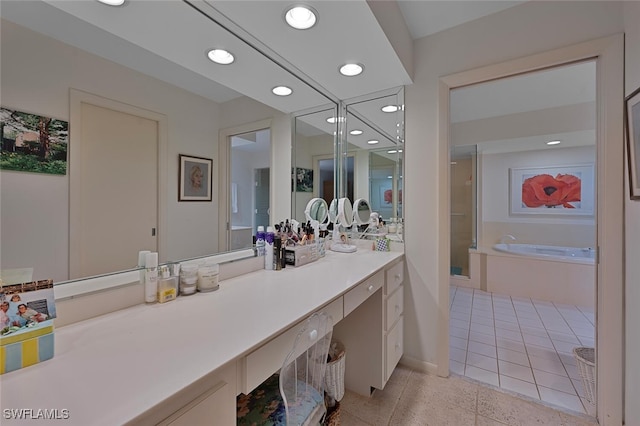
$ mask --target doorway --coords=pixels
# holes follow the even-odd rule
[[[230,198],[229,213],[230,221],[229,238],[230,250],[253,247],[253,236],[258,226],[268,226],[270,222],[270,176],[271,154],[271,133],[269,128],[230,136],[231,147],[230,172],[231,179],[229,189]]]
[[[596,127],[596,157],[595,164],[597,171],[594,181],[598,191],[594,207],[594,218],[597,222],[596,233],[596,250],[599,254],[595,262],[596,274],[595,304],[597,312],[596,337],[596,361],[597,391],[596,414],[600,420],[606,419],[608,424],[618,424],[622,423],[623,377],[621,362],[623,343],[623,318],[622,314],[623,288],[623,189],[622,161],[622,132],[619,124],[622,120],[622,91],[618,84],[622,71],[622,36],[613,36],[547,52],[533,56],[456,74],[441,78],[441,88],[439,102],[439,118],[450,124],[450,94],[453,89],[502,78],[594,59],[597,64],[596,84],[598,97],[595,107]],[[449,307],[449,268],[443,266],[439,271],[441,297],[438,302]],[[447,148],[442,159],[449,165],[448,147],[454,130],[448,127],[440,133],[442,146]],[[449,365],[449,344],[439,350],[438,373],[447,375],[439,365]],[[450,321],[448,315],[439,328],[440,341],[449,342],[448,330]],[[449,224],[446,233],[450,232],[450,207],[447,203],[442,212]],[[449,253],[449,235],[441,246]],[[450,176],[447,172],[445,180],[448,193]],[[484,199],[478,204],[486,204]]]

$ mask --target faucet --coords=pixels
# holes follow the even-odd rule
[[[513,235],[509,234],[508,234],[501,236],[500,242],[501,244],[505,244],[505,240],[508,239],[512,241],[516,241],[516,239]],[[507,244],[509,244],[508,242]]]

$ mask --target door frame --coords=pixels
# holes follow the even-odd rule
[[[70,136],[69,149],[69,276],[73,276],[73,272],[79,267],[78,263],[80,247],[79,235],[76,224],[80,223],[80,190],[82,183],[81,169],[80,165],[83,145],[81,141],[73,138],[82,135],[82,121],[81,104],[85,103],[144,118],[157,122],[158,128],[157,167],[157,247],[160,262],[164,262],[167,251],[167,237],[168,183],[168,120],[166,115],[76,89],[70,88],[69,93],[69,132]]]
[[[623,421],[624,381],[624,196],[623,154],[624,44],[624,34],[617,34],[537,54],[442,77],[439,81],[438,113],[439,162],[442,171],[439,198],[440,214],[439,251],[448,255],[450,251],[450,191],[449,160],[450,118],[450,89],[591,59],[596,60],[596,119],[597,210],[596,221],[598,254],[596,265],[596,303],[597,417],[602,425],[621,425]],[[438,376],[449,376],[449,260],[446,255],[439,261],[438,278],[438,304],[440,308],[438,326]]]
[[[220,129],[218,139],[219,172],[218,195],[219,193],[218,204],[219,217],[218,226],[218,252],[224,252],[229,251],[231,244],[231,204],[230,195],[231,173],[231,138],[238,135],[268,129],[270,130],[270,139],[271,151],[273,154],[273,143],[272,118],[258,121],[228,128]],[[273,168],[271,163],[270,168],[270,182],[273,182]],[[273,199],[270,195],[270,206]]]

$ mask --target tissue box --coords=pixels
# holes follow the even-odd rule
[[[0,337],[0,374],[3,374],[38,363],[52,358],[54,354],[54,333],[53,320],[38,323],[36,327],[23,329],[17,332]]]

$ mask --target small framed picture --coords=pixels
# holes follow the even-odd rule
[[[212,201],[212,159],[179,154],[180,165],[179,170],[179,192],[178,201]]]
[[[630,198],[634,200],[640,200],[640,87],[625,99],[626,106],[625,113],[627,148],[627,152],[629,175]]]

